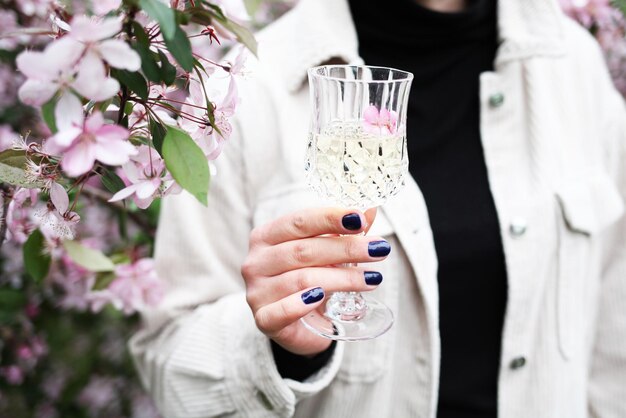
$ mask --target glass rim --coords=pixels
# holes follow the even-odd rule
[[[313,77],[344,82],[365,83],[371,84],[374,83],[384,83],[405,82],[413,80],[414,76],[413,74],[407,71],[391,67],[379,66],[373,66],[362,64],[330,64],[326,65],[321,65],[309,68],[307,72],[310,77]],[[315,71],[323,68],[358,68],[377,69],[386,70],[404,75],[404,78],[388,80],[373,80],[349,79],[341,77],[320,74]]]

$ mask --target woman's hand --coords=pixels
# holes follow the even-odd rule
[[[376,215],[376,209],[369,210],[365,214],[352,210],[336,208],[320,208],[299,211],[283,217],[255,229],[251,232],[249,253],[242,267],[242,275],[246,283],[248,303],[252,310],[258,328],[285,349],[299,355],[314,355],[327,349],[331,341],[316,335],[304,328],[299,319],[320,306],[327,295],[337,291],[362,291],[373,290],[382,280],[380,273],[365,268],[335,267],[340,264],[381,261],[390,253],[390,246],[383,238],[357,235],[351,236],[338,236],[338,234],[358,234],[369,229]]]

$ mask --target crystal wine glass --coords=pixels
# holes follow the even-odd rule
[[[406,116],[409,93],[413,75],[407,72],[389,68],[358,65],[327,65],[308,69],[311,104],[311,121],[306,163],[307,179],[314,190],[321,196],[340,206],[365,210],[382,204],[399,191],[408,172],[408,163],[406,139]],[[329,297],[325,307],[325,313],[314,311],[301,319],[306,327],[317,334],[331,339],[354,341],[374,338],[386,332],[393,323],[393,314],[387,306],[373,298],[357,292],[336,292]],[[356,263],[346,266],[356,267]]]

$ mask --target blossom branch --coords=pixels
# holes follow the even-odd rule
[[[132,221],[147,234],[151,237],[154,237],[154,228],[142,217],[135,213],[128,211],[125,205],[121,202],[109,202],[111,196],[105,192],[89,185],[85,185],[82,190],[82,194],[87,197],[94,199],[119,212],[127,214]]]

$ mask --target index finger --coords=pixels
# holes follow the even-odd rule
[[[284,216],[253,230],[251,237],[251,242],[260,242],[270,245],[274,245],[289,241],[328,234],[358,234],[367,229],[373,220],[371,216],[372,212],[368,212],[368,218],[362,212],[354,209],[329,207],[327,208],[313,208],[300,210]]]

